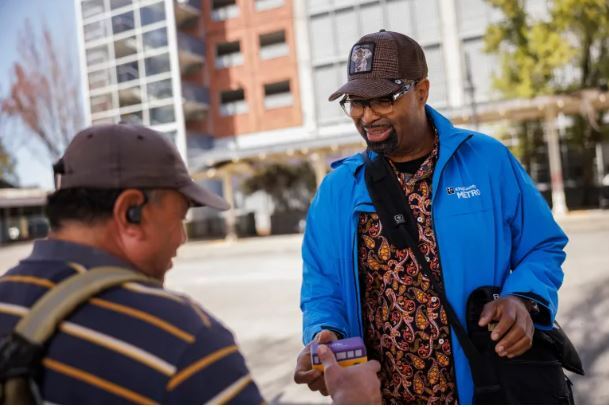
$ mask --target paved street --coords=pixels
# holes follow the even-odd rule
[[[300,340],[301,319],[298,304],[301,266],[300,253],[301,235],[246,239],[235,242],[191,242],[181,249],[173,271],[167,276],[167,286],[171,289],[186,292],[199,301],[232,329],[266,398],[272,403],[327,403],[329,400],[292,383],[292,372],[296,356],[301,347]],[[561,302],[558,318],[579,350],[587,372],[586,378],[574,377],[577,401],[581,404],[609,404],[609,276],[609,212],[573,213],[560,221],[570,237],[567,260],[565,266],[565,281],[560,293]],[[29,245],[18,245],[0,249],[0,266],[4,269],[29,252]]]

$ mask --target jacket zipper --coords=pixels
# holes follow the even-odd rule
[[[440,269],[443,271],[440,274],[444,291],[446,292],[446,285],[444,277],[444,268],[442,264],[441,256],[441,252],[439,238],[437,233],[436,228],[435,212],[433,208],[433,201],[435,197],[435,191],[432,190],[432,229],[434,233],[437,247],[438,261],[440,265]],[[457,374],[456,367],[454,359],[454,348],[452,344],[452,337],[456,335],[452,335],[453,329],[449,322],[449,327],[451,334],[451,352],[450,357],[453,368],[454,380],[455,380],[457,403],[460,404],[459,399],[459,387],[457,381]],[[470,134],[468,137],[461,141],[452,153],[455,154],[460,147],[467,141],[474,136]],[[439,175],[438,180],[438,184],[446,167],[448,163],[448,159]],[[446,295],[447,301],[448,299],[448,295]]]

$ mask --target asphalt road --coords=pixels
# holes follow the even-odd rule
[[[298,304],[301,275],[300,235],[245,239],[234,242],[191,242],[181,248],[173,270],[167,276],[166,285],[170,289],[188,293],[228,326],[235,334],[255,378],[268,402],[288,404],[328,403],[329,399],[311,392],[306,387],[293,384],[292,377],[296,357],[302,346],[300,341],[301,319]],[[576,401],[580,404],[609,404],[609,286],[609,211],[597,212],[575,213],[559,220],[570,238],[564,270],[565,280],[560,292],[559,320],[580,352],[587,374],[584,378],[572,377],[576,392]],[[5,270],[30,251],[30,245],[22,244],[0,248],[0,267]]]

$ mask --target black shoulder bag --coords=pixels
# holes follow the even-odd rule
[[[473,291],[468,300],[467,319],[468,331],[463,327],[447,298],[442,285],[434,275],[418,246],[417,225],[398,180],[386,159],[380,154],[372,161],[364,151],[363,155],[366,162],[365,177],[368,190],[383,226],[383,234],[393,245],[401,249],[410,247],[424,273],[441,300],[451,325],[469,361],[474,384],[474,404],[574,404],[571,383],[564,373],[563,368],[581,375],[584,374],[581,362],[574,347],[559,326],[549,331],[535,330],[532,348],[520,356],[511,359],[499,357],[494,350],[495,342],[491,340],[489,330],[485,327],[479,327],[477,323],[484,304],[493,300],[500,292],[499,287],[481,287]]]

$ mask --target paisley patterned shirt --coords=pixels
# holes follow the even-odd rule
[[[360,213],[358,231],[359,237],[358,248],[365,340],[369,357],[380,361],[383,403],[388,404],[405,404],[410,403],[425,404],[457,404],[457,397],[448,320],[443,307],[429,280],[424,276],[410,248],[401,251],[392,245],[381,235],[382,225],[376,213]],[[432,271],[442,281],[438,252],[431,216],[431,183],[438,152],[437,140],[432,153],[413,176],[401,172],[392,164],[418,224],[419,238],[419,247],[427,260]]]

